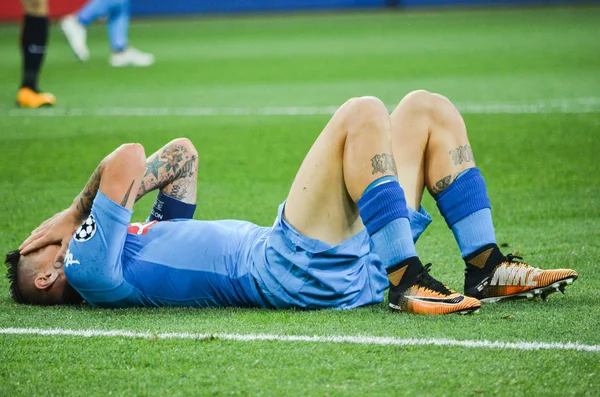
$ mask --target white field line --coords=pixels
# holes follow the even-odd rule
[[[155,339],[190,339],[194,340],[213,339],[241,341],[274,341],[320,343],[346,343],[372,345],[419,346],[433,346],[521,350],[570,350],[588,352],[600,352],[600,345],[588,345],[577,343],[516,342],[507,342],[479,340],[463,340],[428,338],[403,338],[368,336],[317,336],[262,334],[228,334],[216,333],[212,334],[196,333],[158,333],[117,330],[80,330],[58,329],[14,328],[0,328],[0,334],[9,335],[69,336],[82,337],[113,337]]]
[[[0,110],[0,116],[19,117],[67,117],[90,116],[101,116],[105,117],[118,116],[153,117],[175,116],[186,117],[229,116],[293,116],[332,115],[338,107],[334,106],[289,106],[287,107],[111,107],[89,108],[56,108],[29,110],[23,109],[11,109],[4,111]],[[589,98],[558,99],[525,103],[458,103],[457,107],[463,114],[526,114],[561,113],[600,113],[600,98],[593,97]],[[391,111],[396,105],[387,106]]]

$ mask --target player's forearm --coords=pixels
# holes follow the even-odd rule
[[[104,158],[100,163],[90,177],[84,188],[74,200],[71,208],[75,210],[76,214],[80,221],[85,220],[90,214],[93,202],[99,189],[100,184],[105,163],[108,158]]]
[[[193,149],[180,144],[176,140],[171,142],[149,157],[147,158],[145,171],[136,197],[136,201],[149,192],[158,189],[162,189],[168,186],[176,186],[188,180],[195,181],[197,170],[197,154]],[[86,185],[74,200],[71,207],[78,219],[82,221],[86,219],[90,214],[93,202],[99,189],[104,168],[115,152],[113,152],[101,161],[90,177]]]
[[[140,187],[137,193],[136,200],[138,200],[149,192],[158,189],[163,189],[169,186],[177,185],[181,185],[183,181],[189,179],[195,182],[197,167],[197,153],[184,145],[178,144],[176,140],[166,145],[154,154],[147,158],[146,165],[146,170],[142,179]]]

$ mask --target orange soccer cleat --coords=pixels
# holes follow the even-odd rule
[[[389,306],[392,311],[399,311],[418,314],[431,314],[435,315],[455,313],[460,314],[469,314],[478,312],[481,305],[478,299],[465,296],[450,289],[445,285],[432,277],[428,272],[432,264],[427,264],[418,271],[416,275],[416,279],[408,286],[403,286],[405,280],[399,280],[404,277],[408,266],[399,269],[395,269],[388,275],[392,285],[388,294]],[[395,282],[395,277],[399,282]]]
[[[17,106],[24,108],[37,108],[51,106],[55,105],[56,99],[53,95],[49,93],[45,93],[37,92],[27,87],[23,87],[19,89],[17,96]]]
[[[484,303],[492,303],[504,300],[528,298],[533,299],[539,296],[545,301],[549,294],[559,291],[564,293],[565,288],[577,279],[578,274],[575,270],[565,269],[543,270],[529,265],[520,261],[521,257],[508,254],[502,261],[486,274],[480,274],[476,277],[476,273],[471,276],[467,275],[465,286],[465,294],[478,299]]]

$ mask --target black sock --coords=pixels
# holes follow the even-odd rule
[[[23,78],[21,86],[30,88],[36,92],[38,88],[37,85],[38,77],[44,57],[49,34],[49,17],[38,17],[24,14],[21,37],[21,48],[23,60]]]
[[[466,266],[465,275],[465,290],[477,284],[491,273],[498,265],[506,260],[506,258],[501,252],[499,248],[496,244],[489,244],[484,246],[467,256],[463,258]]]

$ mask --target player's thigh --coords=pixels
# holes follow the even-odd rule
[[[344,146],[346,135],[344,121],[353,107],[351,99],[337,111],[314,143],[305,158],[295,178],[287,198],[284,216],[293,227],[305,236],[323,241],[332,245],[336,245],[355,234],[363,228],[356,205],[348,194],[344,180],[343,166]]]
[[[48,0],[20,0],[26,14],[36,16],[48,16]]]

